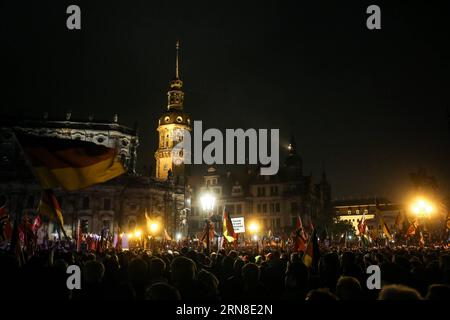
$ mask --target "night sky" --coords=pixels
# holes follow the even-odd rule
[[[410,188],[409,173],[422,166],[436,177],[443,190],[450,190],[450,133],[447,115],[449,106],[448,5],[441,1],[313,1],[309,4],[297,1],[85,1],[35,1],[31,4],[5,0],[0,5],[3,91],[1,95],[1,114],[31,116],[49,112],[50,117],[63,118],[67,110],[71,110],[74,118],[87,118],[90,112],[98,119],[110,119],[118,112],[120,123],[132,126],[137,120],[140,130],[140,166],[154,162],[157,119],[165,109],[168,83],[174,76],[175,43],[178,38],[181,43],[181,76],[185,86],[185,110],[195,119],[204,121],[204,127],[231,128],[280,128],[283,148],[287,145],[290,131],[294,132],[306,175],[311,173],[318,179],[324,165],[333,188],[333,198],[383,196],[399,201]],[[82,31],[69,31],[66,27],[66,7],[71,4],[79,4],[82,11]],[[371,31],[366,28],[366,7],[371,4],[380,5],[382,12],[382,30]]]

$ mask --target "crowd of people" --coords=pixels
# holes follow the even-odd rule
[[[113,249],[102,252],[79,252],[54,245],[48,248],[38,250],[20,265],[15,255],[7,251],[0,251],[0,268],[2,279],[2,295],[7,298],[13,298],[81,300],[93,299],[156,300],[178,300],[196,302],[235,301],[318,300],[393,300],[450,299],[450,250],[445,246],[430,248],[408,247],[352,248],[329,248],[321,253],[316,265],[310,269],[302,262],[302,252],[291,252],[278,249],[267,249],[257,253],[235,250],[231,248],[208,254],[184,246],[175,251],[165,249],[152,251],[140,249],[119,251]],[[67,269],[69,265],[79,265],[82,274],[81,289],[69,290],[66,283],[68,278]],[[376,264],[381,270],[381,290],[369,289],[366,284],[368,279],[367,266]]]

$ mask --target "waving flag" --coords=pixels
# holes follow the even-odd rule
[[[295,250],[305,252],[306,250],[306,243],[307,241],[305,233],[303,227],[302,221],[300,216],[297,216],[296,228],[295,233]]]
[[[311,236],[305,252],[303,256],[303,262],[308,268],[317,267],[320,257],[320,251],[317,237],[315,228],[314,230],[313,228],[313,232]]]
[[[17,133],[16,137],[29,161],[37,178],[45,190],[57,187],[61,187],[68,191],[76,190],[107,181],[124,173],[125,169],[117,158],[116,150],[90,142],[83,141],[31,135]]]
[[[224,209],[223,216],[223,235],[225,239],[229,242],[234,242],[235,240],[236,235],[232,224],[230,215]]]
[[[366,220],[365,216],[365,212],[364,212],[362,217],[358,224],[358,230],[360,235],[364,235],[366,231],[366,224],[365,220]]]
[[[383,232],[388,239],[391,240],[393,239],[392,235],[386,223],[382,217],[380,215],[380,223],[382,227]]]
[[[45,215],[50,219],[56,221],[60,228],[64,236],[67,237],[64,227],[64,221],[61,207],[54,193],[51,189],[43,190],[40,202],[38,208],[38,214]]]

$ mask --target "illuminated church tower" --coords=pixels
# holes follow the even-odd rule
[[[177,143],[182,140],[182,135],[178,134],[184,130],[190,130],[190,118],[188,114],[184,113],[183,108],[184,96],[183,87],[183,83],[179,75],[179,41],[176,44],[176,66],[175,78],[170,82],[170,86],[167,94],[168,96],[167,111],[159,118],[157,130],[159,134],[159,139],[158,148],[155,153],[156,163],[156,180],[165,181],[171,179],[177,183],[182,183],[185,175],[185,166],[180,159],[183,155],[182,152],[174,156],[172,150]]]

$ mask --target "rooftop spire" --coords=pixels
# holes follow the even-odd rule
[[[179,76],[179,50],[180,46],[179,41],[176,41],[176,60],[175,77],[170,83],[170,87],[168,93],[168,104],[167,106],[168,110],[175,109],[182,110],[183,108],[184,95],[183,88],[183,83]]]
[[[176,79],[179,79],[179,49],[180,47],[179,42],[177,39],[176,46]]]

